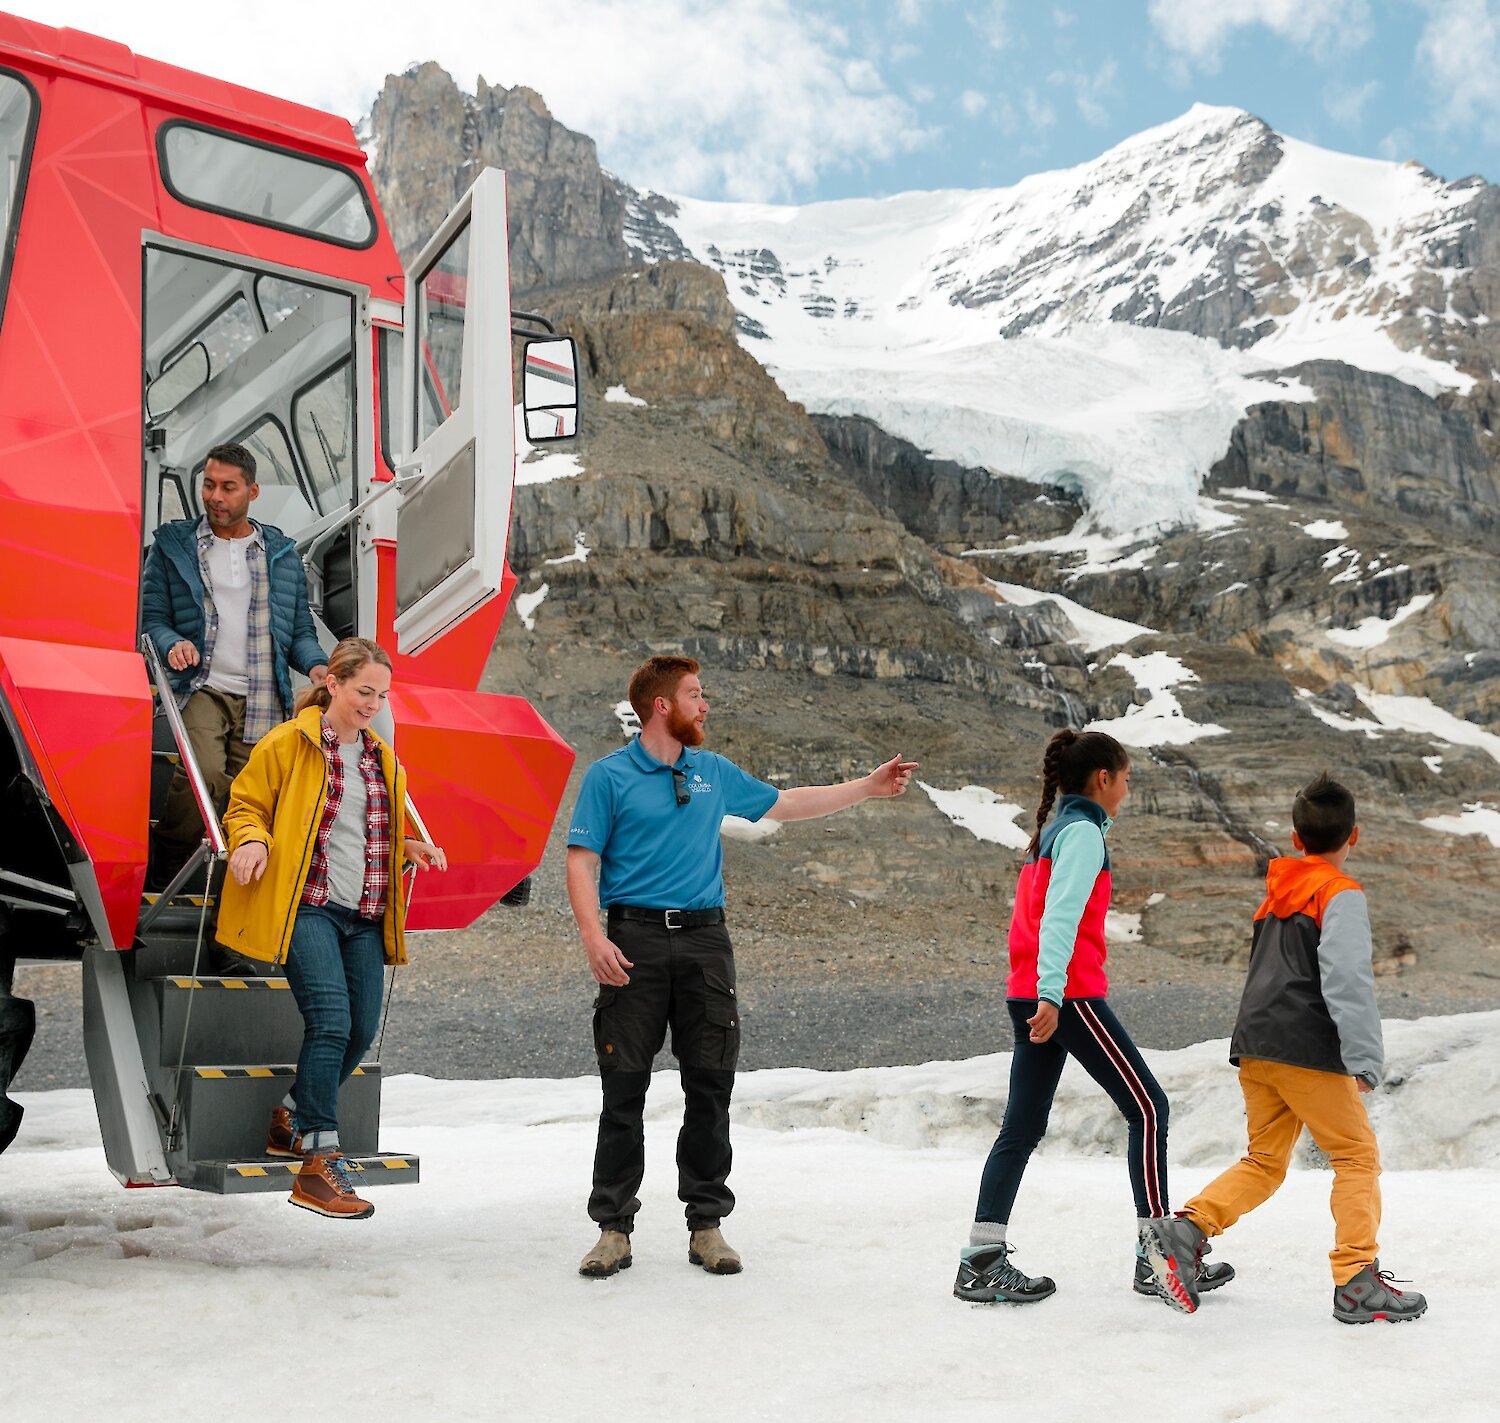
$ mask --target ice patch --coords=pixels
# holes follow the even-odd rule
[[[1422,611],[1434,601],[1434,595],[1423,594],[1415,596],[1400,608],[1388,620],[1375,616],[1368,616],[1353,628],[1327,630],[1326,636],[1332,641],[1344,646],[1357,649],[1368,649],[1384,644],[1393,629],[1410,617]]]
[[[1062,595],[986,578],[986,583],[1001,596],[1004,601],[1019,606],[1029,606],[1048,601],[1056,603],[1074,628],[1076,635],[1072,640],[1091,652],[1127,643],[1142,635],[1159,635],[1154,629],[1096,612]]]
[[[534,630],[537,610],[549,592],[549,585],[544,581],[536,590],[515,596],[514,605],[527,630]]]
[[[1500,737],[1437,706],[1428,699],[1414,696],[1378,693],[1356,684],[1358,696],[1384,726],[1417,734],[1429,734],[1444,742],[1477,747],[1500,763]]]
[[[621,732],[625,741],[629,741],[640,734],[642,729],[639,717],[628,700],[623,700],[614,705],[614,713],[619,723]]]
[[[568,555],[543,560],[546,565],[553,566],[571,563],[586,563],[589,555],[592,551],[587,543],[586,536],[583,531],[578,531],[575,535],[575,543],[573,552]]]
[[[1347,530],[1342,522],[1331,520],[1318,520],[1305,524],[1299,525],[1303,532],[1314,539],[1340,541],[1348,537]]]
[[[1482,802],[1465,804],[1464,813],[1424,818],[1418,823],[1432,830],[1457,835],[1479,835],[1487,839],[1493,847],[1500,848],[1500,809]]]
[[[648,402],[631,394],[624,385],[617,385],[607,388],[604,399],[608,403],[613,403],[644,408],[648,406]]]
[[[1016,815],[1027,814],[1024,807],[1006,800],[990,789],[972,784],[953,791],[941,790],[920,780],[920,785],[938,809],[954,823],[967,830],[981,841],[1024,851],[1030,843],[1031,831],[1014,823]]]
[[[1119,665],[1132,676],[1138,689],[1152,693],[1145,704],[1131,707],[1122,717],[1091,722],[1085,729],[1106,732],[1125,745],[1142,748],[1165,745],[1184,745],[1205,737],[1228,734],[1228,729],[1216,724],[1199,724],[1186,717],[1179,701],[1170,689],[1199,678],[1178,659],[1160,650],[1139,656],[1120,652],[1107,665]]]
[[[1106,941],[1112,943],[1141,943],[1142,914],[1137,913],[1128,913],[1112,910],[1106,911],[1105,934]]]
[[[514,433],[516,456],[515,483],[517,487],[540,484],[577,476],[583,473],[581,461],[576,454],[534,446],[525,438],[524,409],[520,403],[514,407]]]
[[[724,838],[749,843],[762,842],[775,836],[781,828],[780,822],[766,817],[754,822],[738,816],[727,815],[721,820],[720,833]]]

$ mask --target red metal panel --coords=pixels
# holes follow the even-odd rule
[[[130,946],[140,905],[146,867],[152,701],[142,658],[135,653],[0,637],[0,688],[16,715],[54,806],[91,860],[104,904],[114,948]]]
[[[539,865],[576,754],[524,699],[397,683],[389,697],[396,725],[396,749],[408,773],[410,793],[428,829],[448,855],[448,871],[420,873],[408,923],[414,929],[463,928]]]

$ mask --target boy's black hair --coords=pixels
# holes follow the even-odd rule
[[[1354,796],[1347,788],[1322,772],[1296,795],[1293,808],[1293,825],[1307,854],[1323,854],[1338,850],[1348,841],[1356,825],[1356,809]]]
[[[1129,765],[1128,753],[1116,739],[1105,733],[1089,731],[1077,732],[1068,727],[1055,731],[1046,744],[1043,761],[1043,792],[1036,816],[1035,831],[1027,849],[1027,856],[1038,854],[1042,831],[1049,817],[1059,790],[1066,794],[1080,794],[1095,770],[1121,771]]]

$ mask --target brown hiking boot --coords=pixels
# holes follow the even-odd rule
[[[353,1173],[361,1169],[340,1152],[336,1150],[306,1156],[295,1179],[289,1200],[291,1204],[329,1217],[343,1219],[364,1219],[374,1214],[374,1205],[358,1197],[354,1187]]]
[[[688,1258],[691,1264],[700,1266],[707,1272],[723,1275],[739,1273],[743,1268],[740,1256],[724,1239],[718,1226],[691,1231]]]
[[[583,1258],[579,1266],[579,1275],[591,1278],[604,1278],[614,1275],[620,1270],[630,1268],[632,1261],[629,1234],[617,1230],[603,1229],[598,1241]]]
[[[290,1111],[283,1105],[278,1105],[273,1111],[266,1144],[265,1153],[268,1157],[297,1159],[304,1155],[301,1134],[295,1131]]]

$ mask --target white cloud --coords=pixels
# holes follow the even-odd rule
[[[1153,26],[1169,48],[1209,71],[1217,70],[1223,46],[1239,31],[1259,25],[1284,40],[1319,54],[1330,49],[1357,47],[1368,38],[1369,0],[1213,0],[1150,0],[1148,11]]]
[[[1006,48],[1010,35],[1006,13],[1008,0],[979,0],[968,13],[968,21],[975,31],[990,48],[1000,50]]]
[[[1379,142],[1378,149],[1380,156],[1390,161],[1406,161],[1412,157],[1414,148],[1414,137],[1408,129],[1398,126],[1385,134]]]
[[[787,0],[571,0],[562,29],[555,8],[478,0],[447,0],[440,25],[421,6],[369,0],[352,23],[347,7],[263,0],[259,6],[219,7],[207,25],[201,4],[175,0],[122,8],[116,0],[27,0],[29,18],[118,38],[139,53],[356,118],[367,110],[385,75],[420,59],[433,58],[470,89],[478,73],[501,85],[525,84],[541,93],[558,120],[596,138],[604,164],[639,185],[702,195],[764,200],[798,196],[829,171],[847,170],[920,148],[932,140],[906,101],[891,92],[876,60],[842,28]]]
[[[960,106],[966,116],[975,117],[984,111],[989,103],[985,95],[975,90],[970,89],[964,91],[960,97]]]
[[[1378,93],[1380,86],[1378,81],[1371,79],[1357,86],[1335,84],[1330,87],[1324,98],[1324,109],[1335,121],[1344,127],[1352,129],[1359,127],[1369,102]]]
[[[1104,101],[1118,93],[1116,60],[1107,59],[1094,71],[1079,70],[1057,71],[1049,76],[1049,83],[1071,89],[1078,112],[1085,122],[1094,127],[1103,127],[1108,123],[1109,114]]]
[[[1500,126],[1500,15],[1492,0],[1425,0],[1430,15],[1418,44],[1416,64],[1435,98],[1435,119],[1442,129],[1463,128],[1479,124],[1493,134]]]

